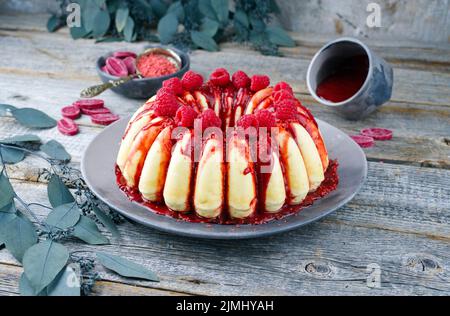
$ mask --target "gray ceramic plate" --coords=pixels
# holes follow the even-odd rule
[[[362,186],[367,174],[367,164],[365,154],[356,143],[343,132],[327,123],[319,121],[320,128],[326,143],[331,159],[337,159],[339,163],[338,171],[339,177],[339,184],[337,189],[325,197],[317,201],[297,214],[288,216],[280,220],[258,225],[223,225],[185,222],[169,217],[157,214],[143,206],[129,200],[116,184],[114,167],[121,137],[125,129],[128,119],[122,119],[102,131],[91,143],[86,150],[83,158],[81,167],[84,179],[88,185],[97,196],[111,207],[126,217],[139,223],[160,230],[179,235],[202,238],[219,239],[238,239],[260,237],[287,231],[313,222],[331,213],[351,200]]]

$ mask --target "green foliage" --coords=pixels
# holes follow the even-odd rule
[[[39,293],[52,282],[59,273],[65,266],[69,258],[69,252],[65,246],[51,240],[46,240],[29,248],[25,254],[23,261],[24,271],[35,293]]]
[[[20,215],[20,213],[16,213],[15,215],[8,223],[4,228],[3,235],[3,241],[7,250],[20,262],[22,262],[23,257],[27,250],[32,246],[36,244],[38,240],[38,236],[35,228],[33,224],[29,219],[24,216]]]
[[[55,208],[61,205],[75,202],[74,198],[67,187],[58,175],[52,174],[50,178],[47,188],[48,196],[50,203]]]
[[[10,111],[11,115],[22,125],[29,128],[40,129],[46,129],[55,127],[57,124],[56,120],[53,119],[43,112],[32,108],[15,108]]]
[[[103,253],[97,253],[96,255],[101,264],[107,268],[123,276],[132,278],[143,279],[156,282],[159,282],[159,278],[151,271],[144,267],[140,265],[123,258],[114,255]]]
[[[271,23],[274,16],[279,10],[274,0],[139,0],[135,1],[127,0],[101,0],[97,1],[75,0],[57,0],[60,4],[60,12],[51,16],[47,24],[48,31],[52,32],[58,29],[65,21],[67,13],[64,9],[69,2],[75,2],[81,5],[81,27],[72,27],[70,31],[72,38],[95,38],[97,42],[125,40],[129,42],[138,40],[159,41],[164,44],[172,44],[183,50],[195,49],[199,48],[211,51],[219,50],[218,44],[226,41],[249,42],[256,49],[264,54],[279,55],[278,46],[294,47],[295,43],[283,29]]]
[[[100,232],[95,222],[89,218],[85,216],[81,216],[80,220],[74,227],[73,236],[74,236],[89,244],[94,245],[102,245],[109,244],[109,240]]]
[[[74,202],[70,203],[64,204],[58,206],[54,208],[54,210],[49,213],[45,221],[47,224],[55,227],[62,230],[67,229],[76,225],[79,220],[81,215],[78,208],[77,204]]]
[[[51,140],[46,143],[40,146],[40,150],[49,156],[50,158],[62,161],[67,162],[71,160],[71,156],[70,155],[60,143],[55,140]]]
[[[69,250],[62,242],[69,237],[75,237],[91,245],[101,245],[108,244],[109,240],[100,230],[98,224],[106,227],[116,238],[120,235],[115,223],[120,222],[120,217],[99,201],[86,185],[78,170],[67,165],[69,155],[61,144],[53,140],[42,145],[39,137],[32,134],[14,136],[0,141],[0,242],[17,260],[23,264],[24,270],[19,282],[20,294],[28,296],[71,296],[88,295],[99,275],[95,270],[95,260],[86,256],[79,256]],[[48,197],[51,207],[36,203],[27,203],[18,196],[10,182],[5,165],[5,153],[10,149],[38,157],[48,162],[52,167],[44,170],[42,177],[48,181]],[[98,255],[98,261],[109,269],[123,276],[158,281],[158,277],[152,272],[141,266],[120,257],[102,253]],[[50,210],[45,221],[41,221],[30,208],[31,204]],[[0,110],[4,109],[4,114],[8,114],[17,108],[11,106],[0,105]],[[38,150],[47,154],[50,158],[41,155]],[[90,253],[90,251],[80,251],[84,253]],[[21,207],[16,209],[16,203]],[[31,221],[26,215],[31,216]]]

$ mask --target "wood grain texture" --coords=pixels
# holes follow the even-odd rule
[[[311,1],[293,1],[279,0],[282,18],[280,22],[286,27],[295,31],[313,35],[318,34],[353,36],[361,32],[369,38],[375,38],[386,41],[393,41],[406,39],[428,42],[435,42],[444,43],[448,42],[448,31],[450,24],[448,19],[449,5],[449,0],[438,0],[434,1],[420,0],[401,1],[397,0],[380,0],[375,2],[380,7],[381,21],[381,27],[368,27],[366,22],[370,12],[366,11],[368,3],[374,3],[370,0],[347,0],[335,1],[331,0]]]
[[[338,117],[328,108],[319,105],[309,95],[306,89],[304,79],[308,61],[305,57],[287,58],[256,56],[254,51],[231,48],[213,54],[201,51],[197,51],[192,54],[192,68],[206,75],[219,65],[230,65],[230,70],[242,69],[250,72],[254,69],[271,75],[273,81],[285,80],[291,82],[302,101],[311,108],[316,116],[351,133],[368,126],[377,126],[393,129],[396,136],[392,142],[379,142],[375,148],[366,151],[370,159],[435,167],[449,168],[450,147],[446,141],[450,132],[450,101],[448,91],[450,80],[447,74],[442,74],[425,71],[397,69],[393,100],[380,111],[366,120],[356,123],[346,121]],[[89,40],[72,41],[65,32],[54,34],[38,31],[3,31],[0,41],[5,49],[0,54],[0,75],[0,102],[11,103],[18,106],[34,106],[55,117],[59,117],[60,106],[72,103],[81,89],[97,82],[94,67],[96,57],[114,48],[129,47],[139,50],[146,44],[103,43],[95,45]],[[53,133],[47,136],[61,139],[74,153],[74,161],[78,161],[82,146],[86,146],[93,136],[88,126],[98,127],[91,123],[87,116],[78,121],[82,126],[82,134],[75,138],[75,148],[71,148],[72,139]],[[102,97],[113,111],[122,116],[132,114],[142,101],[128,100],[111,92],[105,92]],[[10,125],[4,125],[4,131],[13,131]],[[13,60],[7,56],[17,56]],[[77,54],[69,53],[77,50]]]
[[[95,59],[113,49],[130,48],[140,51],[146,45],[142,43],[101,43],[94,45],[91,40],[81,40],[73,41],[65,33],[19,32],[7,32],[3,31],[0,38],[0,42],[5,49],[0,52],[0,74],[14,74],[32,77],[36,79],[45,77],[65,80],[70,79],[84,81],[85,85],[94,83],[97,81],[94,69]],[[219,65],[227,64],[230,71],[241,69],[252,74],[256,68],[261,73],[270,73],[273,81],[287,80],[292,84],[295,91],[303,93],[307,92],[305,81],[307,68],[310,61],[310,57],[283,58],[258,55],[254,51],[231,48],[224,48],[220,52],[212,53],[199,50],[193,52],[191,56],[193,69],[207,75]],[[450,104],[450,97],[447,92],[450,78],[447,74],[427,71],[424,65],[423,70],[416,70],[396,68],[395,73],[393,101],[430,104]],[[75,50],[78,54],[69,54]],[[13,60],[7,56],[16,56]],[[421,86],[420,92],[416,89]],[[33,56],[32,60],[27,56]]]
[[[384,294],[448,295],[450,291],[450,257],[450,202],[447,197],[450,193],[448,182],[449,171],[374,163],[369,163],[369,177],[363,189],[351,203],[325,219],[303,228],[287,233],[263,239],[236,241],[209,241],[173,236],[131,223],[120,224],[121,239],[112,241],[111,246],[93,247],[67,241],[72,250],[100,250],[123,255],[152,269],[161,277],[161,283],[125,280],[101,269],[103,280],[162,290],[196,294],[241,295],[245,293],[258,295],[271,294],[287,295],[326,294]],[[48,204],[44,185],[13,181],[14,187],[24,199]],[[382,270],[382,288],[372,289],[366,285],[367,272],[366,266],[372,263],[378,264]],[[0,254],[0,264],[17,264],[5,249]],[[47,215],[47,210],[35,209],[40,219]]]
[[[192,68],[204,74],[221,65],[228,65],[231,71],[241,69],[252,73],[254,69],[270,75],[273,81],[285,80],[292,83],[297,94],[316,116],[352,134],[367,126],[385,127],[394,130],[394,139],[389,142],[377,142],[375,147],[365,151],[370,161],[367,182],[353,201],[330,216],[309,226],[276,236],[255,240],[233,241],[212,241],[173,236],[132,223],[120,224],[121,239],[114,239],[106,232],[112,244],[102,247],[86,246],[71,239],[65,242],[73,250],[103,251],[124,256],[153,270],[162,278],[160,283],[124,279],[97,267],[103,279],[94,287],[94,295],[179,295],[183,294],[220,295],[313,295],[318,294],[339,295],[405,295],[450,295],[450,183],[450,138],[450,98],[448,91],[450,80],[447,69],[450,57],[447,48],[409,42],[383,43],[371,40],[377,52],[392,62],[396,69],[395,92],[392,101],[364,121],[350,122],[339,117],[328,108],[319,105],[308,95],[304,80],[306,69],[312,54],[327,38],[307,38],[295,35],[299,47],[283,50],[288,58],[264,57],[251,50],[231,44],[223,45],[223,51],[214,54],[201,51],[192,52]],[[20,107],[31,106],[42,110],[54,117],[59,117],[60,106],[72,103],[81,89],[98,81],[93,66],[98,56],[112,49],[129,48],[140,50],[145,44],[116,43],[95,45],[89,40],[72,41],[64,29],[55,34],[45,32],[46,15],[20,16],[1,15],[0,23],[0,103],[9,103]],[[102,128],[91,123],[86,116],[79,120],[81,133],[75,137],[63,137],[56,130],[32,131],[19,126],[13,119],[1,117],[0,122],[0,139],[16,134],[34,132],[45,141],[53,138],[63,143],[72,156],[74,166],[78,166],[84,149]],[[8,167],[15,189],[27,201],[48,204],[45,184],[39,176],[46,163],[29,156],[21,163]],[[6,249],[0,251],[0,295],[17,295],[17,281],[22,270]],[[110,91],[101,96],[111,109],[122,116],[130,114],[143,102],[123,98]],[[369,288],[366,281],[370,272],[367,268],[371,263],[381,267],[381,288]],[[44,219],[48,211],[36,208],[37,216]]]

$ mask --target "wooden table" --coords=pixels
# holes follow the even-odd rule
[[[218,53],[192,52],[192,69],[206,75],[217,67],[269,74],[273,81],[285,80],[292,84],[297,95],[318,117],[352,134],[364,127],[376,126],[392,129],[395,135],[391,142],[378,142],[375,147],[365,150],[369,163],[368,179],[360,193],[346,206],[322,220],[301,229],[268,238],[237,241],[207,241],[173,236],[132,223],[125,223],[119,227],[122,237],[100,248],[69,241],[71,249],[96,249],[125,256],[154,270],[162,278],[160,283],[131,281],[101,270],[102,279],[94,288],[94,295],[178,295],[182,294],[221,295],[312,295],[320,294],[367,295],[442,295],[450,293],[450,47],[433,47],[411,42],[382,43],[368,40],[368,44],[395,66],[395,85],[392,101],[365,121],[350,122],[338,117],[327,108],[319,105],[308,95],[304,80],[307,66],[313,54],[327,39],[294,34],[298,47],[282,50],[286,57],[265,57],[252,50],[226,43]],[[46,15],[14,16],[0,16],[0,103],[39,108],[58,119],[61,106],[73,103],[81,89],[99,81],[93,68],[96,58],[109,50],[127,48],[139,50],[146,44],[110,43],[96,44],[91,40],[71,40],[66,29],[50,35],[45,29]],[[46,189],[39,176],[43,163],[30,157],[17,165],[8,167],[15,189],[27,200],[47,204]],[[80,120],[81,133],[75,137],[64,137],[56,129],[37,132],[45,141],[53,138],[64,144],[73,157],[73,164],[78,166],[85,147],[103,129],[84,118]],[[18,295],[18,279],[23,269],[6,250],[0,250],[0,295]],[[141,103],[108,92],[101,96],[110,108],[122,116],[132,113]],[[21,127],[10,118],[0,118],[0,138],[31,131]],[[368,287],[367,278],[374,273],[371,267],[381,268],[381,287]]]

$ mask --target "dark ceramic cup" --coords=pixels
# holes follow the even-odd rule
[[[307,86],[312,96],[319,102],[324,105],[331,107],[346,118],[352,120],[359,120],[369,115],[385,103],[390,100],[393,87],[393,69],[387,62],[378,56],[359,40],[352,38],[340,38],[327,44],[319,50],[313,58],[309,66],[307,74]],[[364,82],[359,90],[351,97],[341,102],[332,102],[318,96],[317,91],[318,86],[335,71],[337,65],[343,61],[353,59],[361,56],[366,56],[368,63],[367,74]]]
[[[126,97],[136,99],[147,99],[153,96],[162,86],[163,81],[175,77],[181,78],[190,68],[190,60],[188,54],[172,47],[170,49],[180,56],[181,62],[181,66],[180,70],[170,75],[152,78],[137,78],[122,84],[116,87],[112,87],[111,90]],[[117,80],[118,78],[102,71],[101,69],[105,64],[106,59],[112,55],[112,52],[106,55],[101,57],[97,60],[96,67],[97,72],[103,83],[106,83],[112,80]],[[144,49],[156,47],[169,48],[161,45],[154,45],[150,46],[146,46]]]

